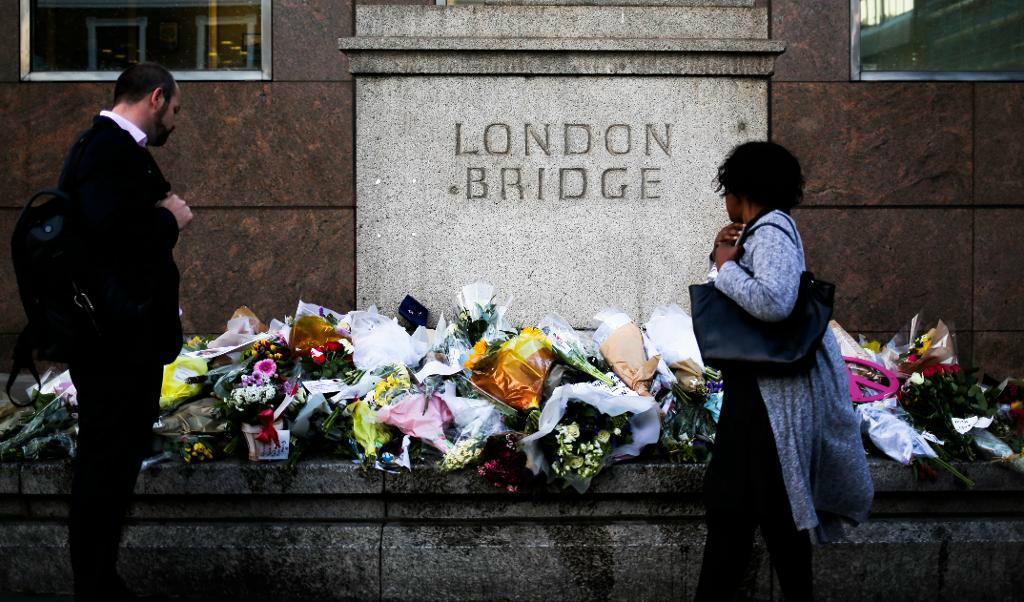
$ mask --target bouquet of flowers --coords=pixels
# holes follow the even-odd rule
[[[511,432],[491,437],[485,443],[479,457],[479,466],[476,472],[494,486],[512,493],[517,493],[521,491],[532,475],[527,468],[527,458],[525,453],[520,450],[520,442],[523,436],[519,433]]]
[[[642,332],[624,312],[612,309],[606,309],[596,315],[594,319],[599,325],[593,336],[603,356],[616,374],[636,393],[647,396],[652,395],[651,388],[660,360],[658,356],[647,358]]]
[[[582,493],[588,488],[592,478],[606,466],[618,460],[639,455],[643,448],[658,441],[660,429],[660,417],[657,404],[652,398],[636,395],[617,395],[600,386],[577,384],[562,386],[555,390],[540,414],[537,431],[522,439],[522,448],[527,456],[527,467],[535,473],[545,472],[550,480],[558,480]]]
[[[540,330],[528,326],[517,335],[499,344],[487,345],[484,339],[479,339],[464,367],[472,372],[471,382],[482,391],[513,408],[524,411],[539,407],[545,379],[554,359],[554,353],[548,340]]]
[[[563,363],[610,387],[614,384],[609,377],[588,360],[588,351],[584,342],[573,328],[562,318],[556,314],[549,314],[539,323],[538,327],[548,339],[559,360]]]
[[[445,471],[458,470],[478,461],[482,454],[486,442],[489,438],[508,431],[502,415],[496,406],[486,399],[469,398],[457,396],[453,382],[449,381],[445,385],[445,389],[442,397],[452,414],[452,425],[447,434],[452,444],[446,451],[441,461],[441,468]]]
[[[958,364],[933,364],[911,375],[898,392],[897,397],[917,428],[931,432],[944,442],[936,450],[942,459],[974,460],[976,455],[972,445],[971,429],[986,428],[991,422],[995,407],[991,404],[984,390],[969,373],[963,372]]]
[[[673,385],[663,422],[660,440],[661,447],[667,454],[670,460],[676,462],[707,462],[715,439],[716,425],[720,411],[723,395],[721,373],[707,367],[702,374],[699,385],[691,391],[687,382],[682,380]]]
[[[506,301],[505,305],[498,305],[495,301],[495,293],[493,285],[483,282],[477,282],[464,286],[457,299],[460,310],[456,321],[457,329],[462,335],[465,340],[471,343],[483,339],[486,344],[490,345],[503,341],[516,332],[505,320],[505,314],[510,301]]]

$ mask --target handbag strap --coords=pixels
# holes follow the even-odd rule
[[[735,244],[738,246],[742,246],[743,242],[745,242],[746,238],[762,227],[773,227],[784,233],[791,241],[796,246],[800,246],[796,238],[795,234],[778,224],[770,222],[769,222],[755,224],[752,228],[744,230],[739,241]],[[792,218],[786,216],[790,223],[792,224]]]

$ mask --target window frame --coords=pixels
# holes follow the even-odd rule
[[[860,37],[861,31],[861,21],[860,0],[850,0],[851,4],[850,77],[852,81],[1024,81],[1024,71],[866,71],[862,70]]]
[[[261,59],[258,70],[172,70],[175,79],[181,81],[272,81],[272,0],[260,0],[261,50]],[[82,82],[115,81],[120,74],[118,71],[31,71],[31,0],[20,0],[20,81],[31,82]]]

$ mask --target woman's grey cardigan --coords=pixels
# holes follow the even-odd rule
[[[794,520],[798,529],[815,529],[815,539],[822,544],[840,536],[842,521],[857,523],[867,520],[873,497],[873,489],[860,432],[860,422],[850,402],[847,371],[832,332],[827,330],[815,364],[809,372],[796,376],[759,376],[757,380],[771,424]],[[739,265],[727,261],[714,277],[716,288],[732,299],[750,314],[764,321],[779,321],[791,314],[797,299],[800,279],[805,267],[802,243],[794,221],[787,214],[776,210],[762,216],[745,240]]]

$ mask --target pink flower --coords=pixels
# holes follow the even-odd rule
[[[273,359],[264,359],[256,363],[254,367],[254,374],[263,376],[263,377],[268,379],[274,376],[276,373],[277,366]]]

